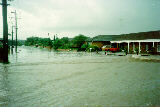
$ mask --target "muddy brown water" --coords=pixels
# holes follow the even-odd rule
[[[54,107],[67,107],[65,106],[74,107],[93,107],[98,106],[102,107],[111,106],[156,106],[160,105],[160,63],[156,62],[148,62],[132,60],[129,56],[106,56],[103,54],[92,53],[78,52],[56,52],[50,51],[43,49],[39,49],[31,47],[19,47],[17,54],[9,54],[10,64],[0,64],[0,107]]]

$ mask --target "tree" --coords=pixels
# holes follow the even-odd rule
[[[59,38],[56,38],[54,42],[53,40],[53,44],[52,44],[54,49],[56,50],[60,47],[61,47],[63,43],[62,42]]]
[[[62,42],[62,46],[59,48],[64,49],[70,49],[71,48],[71,44],[68,37],[64,37],[59,40]]]
[[[86,51],[88,47],[88,45],[87,44],[83,44],[81,47],[82,52],[83,51]]]
[[[64,44],[68,44],[69,42],[69,38],[68,37],[64,37],[60,39],[63,43]]]
[[[73,46],[74,45],[79,49],[77,50],[81,50],[81,46],[84,44],[88,37],[85,36],[80,34],[80,35],[74,37],[72,41],[73,42]]]
[[[44,38],[34,37],[31,37],[27,38],[27,39],[25,43],[26,46],[35,46],[36,45],[46,47],[44,46],[48,46],[52,47],[52,42],[50,38]]]
[[[94,45],[89,45],[91,46],[88,46],[87,50],[93,52],[98,51],[96,52],[100,51],[100,48],[99,47]]]
[[[43,46],[51,46],[52,48],[52,42],[50,38],[43,38],[41,42],[42,45],[43,43]]]
[[[35,37],[31,37],[27,38],[27,39],[25,43],[26,46],[34,45]]]

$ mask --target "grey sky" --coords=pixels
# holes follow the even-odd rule
[[[12,11],[15,9],[18,11],[18,16],[23,19],[18,19],[19,25],[19,39],[25,39],[26,37],[33,36],[47,37],[47,34],[50,33],[50,37],[52,38],[54,34],[58,34],[60,38],[64,36],[72,37],[79,34],[83,34],[92,37],[101,34],[107,34],[105,35],[113,34],[117,34],[130,33],[148,31],[156,30],[160,30],[160,0],[16,0],[10,3],[9,11]],[[9,17],[14,15],[9,12]],[[11,25],[9,22],[9,26]],[[2,19],[1,22],[2,24]]]

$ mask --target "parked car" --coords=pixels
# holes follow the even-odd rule
[[[105,45],[102,47],[102,51],[107,51],[116,52],[120,51],[120,48],[114,48],[113,46],[109,45]]]

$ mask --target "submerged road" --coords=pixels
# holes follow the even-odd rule
[[[100,54],[79,52],[81,53],[71,52],[51,52],[44,49],[39,49],[31,47],[20,47],[17,54],[10,55],[10,64],[5,65],[0,63],[0,107],[53,107],[67,107],[65,106],[74,107],[91,107],[100,106],[98,107],[115,106],[160,106],[160,63],[156,62],[148,62],[132,60],[127,56],[107,56]]]

